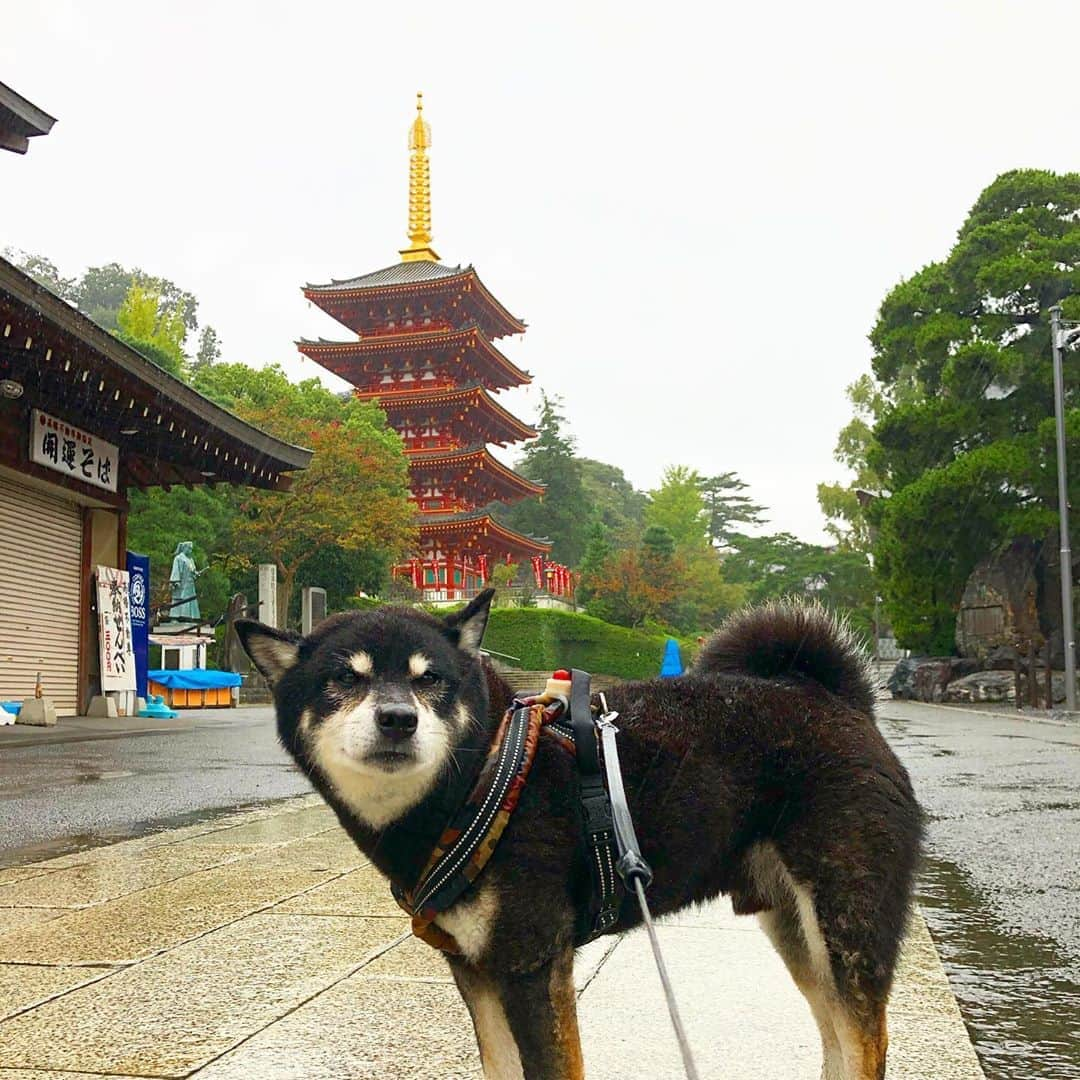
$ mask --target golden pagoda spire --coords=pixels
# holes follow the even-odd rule
[[[409,135],[410,163],[409,200],[409,232],[410,246],[400,252],[403,262],[420,261],[437,261],[439,257],[431,246],[431,203],[429,166],[427,151],[431,144],[431,128],[422,115],[423,106],[422,93],[417,92],[417,115],[411,126]]]

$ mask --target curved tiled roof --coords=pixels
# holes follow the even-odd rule
[[[550,539],[527,536],[499,523],[484,510],[459,513],[441,514],[428,514],[416,519],[415,523],[420,532],[437,532],[439,526],[463,526],[473,524],[486,528],[487,534],[501,538],[506,542],[523,550],[545,553],[551,549]]]
[[[405,284],[416,281],[425,281],[458,275],[471,268],[449,267],[433,261],[421,260],[409,262],[400,262],[379,270],[357,277],[346,279],[333,279],[327,284],[306,284],[305,289],[324,291],[344,291],[379,286]]]
[[[547,486],[528,479],[495,458],[484,443],[475,443],[463,448],[447,450],[430,450],[408,451],[410,469],[426,465],[431,466],[436,465],[460,466],[471,460],[479,461],[485,470],[521,490],[537,495],[543,494]]]

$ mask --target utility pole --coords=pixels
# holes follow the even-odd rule
[[[1064,418],[1064,393],[1062,351],[1080,332],[1076,327],[1070,331],[1062,330],[1061,307],[1055,304],[1050,310],[1055,407],[1060,538],[1060,570],[1065,678],[1066,708],[1071,712],[1077,709],[1074,621],[1071,562],[1071,547],[1068,522],[1068,504]]]

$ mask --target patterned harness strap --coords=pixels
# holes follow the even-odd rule
[[[395,883],[390,887],[395,899],[412,918],[412,930],[415,936],[442,951],[457,954],[461,951],[453,936],[434,925],[434,919],[453,905],[479,875],[490,858],[519,799],[535,756],[545,712],[542,703],[508,709],[505,713],[477,782],[466,801],[444,830],[415,886],[408,892]]]

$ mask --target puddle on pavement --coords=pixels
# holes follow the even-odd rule
[[[918,889],[918,897],[988,1080],[1080,1080],[1080,978],[1051,942],[1006,929],[973,888],[968,878],[953,863],[927,856]]]
[[[161,819],[136,823],[126,828],[116,828],[98,833],[70,835],[25,846],[6,852],[0,842],[0,870],[48,860],[127,840],[215,820],[265,806],[267,801],[253,800],[234,805],[193,811]],[[101,774],[85,777],[86,781],[97,780]],[[290,799],[275,799],[270,802],[286,802]]]

